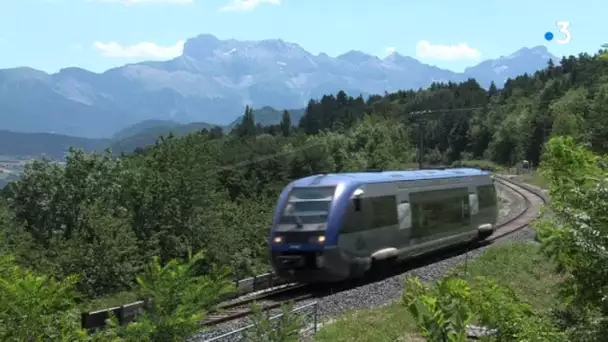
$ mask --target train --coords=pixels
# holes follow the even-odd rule
[[[378,264],[399,262],[431,253],[450,246],[484,240],[494,232],[498,215],[498,201],[494,178],[488,171],[471,168],[431,169],[400,171],[380,171],[345,173],[319,174],[295,180],[284,188],[277,202],[269,237],[270,260],[273,270],[279,277],[305,283],[335,282],[363,276]]]

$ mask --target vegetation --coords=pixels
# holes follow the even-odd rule
[[[546,181],[542,176],[542,175],[535,171],[529,171],[531,172],[524,173],[520,176],[520,180],[526,183],[536,186],[540,188],[545,189],[549,186],[548,185]]]
[[[600,178],[603,171],[598,155],[608,152],[608,61],[584,54],[563,59],[559,66],[551,64],[544,70],[508,81],[503,89],[482,89],[474,79],[461,83],[433,84],[429,89],[380,95],[365,99],[340,92],[310,101],[296,128],[288,111],[281,114],[280,124],[264,126],[256,124],[255,112],[248,108],[240,124],[228,133],[205,129],[179,138],[171,135],[159,139],[156,144],[119,157],[71,150],[62,166],[43,158],[28,164],[21,179],[4,188],[0,202],[0,251],[10,272],[2,274],[2,285],[11,290],[0,295],[0,308],[11,307],[11,311],[0,311],[0,322],[7,334],[19,331],[30,312],[51,312],[51,308],[64,308],[51,326],[37,325],[45,331],[27,330],[28,338],[41,341],[55,336],[74,341],[81,333],[70,319],[77,308],[130,295],[150,302],[138,323],[108,331],[117,339],[129,340],[131,332],[152,341],[189,335],[193,324],[204,312],[223,290],[227,277],[241,277],[267,270],[266,236],[278,193],[290,180],[315,173],[404,168],[416,162],[418,140],[424,140],[424,165],[495,165],[510,166],[525,158],[537,166],[545,150],[542,172],[555,201],[552,209],[560,220],[540,225],[547,255],[555,259],[563,274],[568,301],[560,300],[563,324],[549,319],[521,303],[521,294],[503,289],[496,280],[464,281],[452,278],[441,281],[434,290],[412,281],[409,286],[418,289],[406,300],[424,334],[450,333],[454,341],[462,337],[461,327],[469,320],[500,326],[500,330],[511,337],[552,336],[559,339],[568,324],[577,326],[589,336],[604,330],[605,304],[605,272],[602,238],[590,239],[605,226],[605,195]],[[190,251],[203,252],[206,257],[189,259]],[[55,299],[38,289],[52,283],[45,291],[56,291]],[[470,299],[486,297],[491,308]],[[8,340],[21,340],[24,336],[5,335]],[[501,319],[488,313],[498,310]],[[589,151],[578,146],[584,142]]]
[[[523,243],[515,243],[493,247],[489,249],[477,259],[467,262],[466,271],[463,264],[454,270],[454,274],[442,281],[437,289],[428,289],[432,292],[425,297],[414,297],[414,288],[420,289],[421,283],[411,278],[407,284],[404,299],[408,303],[417,305],[421,303],[411,303],[415,299],[420,301],[432,299],[438,293],[445,294],[451,285],[460,290],[460,283],[464,288],[464,293],[469,300],[474,295],[480,295],[479,291],[485,283],[482,279],[489,279],[501,289],[509,289],[515,297],[545,317],[550,314],[552,306],[557,303],[558,286],[563,279],[554,273],[555,264],[542,255],[540,247]],[[379,308],[355,311],[324,327],[316,336],[318,341],[408,341],[408,337],[413,341],[422,335],[417,329],[417,320],[402,300],[391,305]],[[480,324],[480,316],[466,316],[468,322]],[[453,314],[457,310],[444,310],[449,314]],[[468,286],[469,282],[477,286]],[[458,331],[462,332],[461,324]],[[460,281],[457,275],[464,279]],[[461,282],[466,280],[466,285]],[[470,314],[470,310],[464,313]]]

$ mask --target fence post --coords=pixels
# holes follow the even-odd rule
[[[313,319],[314,325],[313,330],[315,334],[317,333],[318,315],[318,303],[319,302],[315,303],[313,314],[314,315]]]

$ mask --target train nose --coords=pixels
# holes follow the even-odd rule
[[[277,258],[278,263],[282,266],[282,267],[291,269],[293,268],[297,268],[305,266],[306,261],[304,256],[302,255],[282,255]]]

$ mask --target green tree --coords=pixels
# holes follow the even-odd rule
[[[600,55],[600,58],[604,60],[608,60],[608,51],[604,50]],[[608,44],[603,44],[602,47],[604,49],[608,49]]]
[[[564,328],[570,332],[573,339],[580,341],[590,341],[601,340],[608,332],[608,325],[605,318],[608,317],[608,306],[605,299],[608,295],[608,270],[605,266],[608,261],[608,256],[605,251],[608,247],[608,181],[606,177],[605,158],[597,156],[584,147],[579,145],[570,137],[555,137],[548,142],[541,166],[541,173],[549,183],[549,190],[552,200],[549,208],[554,215],[536,225],[545,253],[557,262],[561,271],[567,276],[563,291],[565,305],[563,309],[568,316],[577,318],[564,321]]]
[[[286,137],[290,136],[292,129],[291,117],[290,113],[286,110],[284,110],[282,116],[280,124],[281,131],[284,137]]]
[[[246,106],[245,112],[242,119],[241,123],[237,126],[236,131],[237,136],[242,138],[254,136],[257,132],[257,129],[252,107]]]

